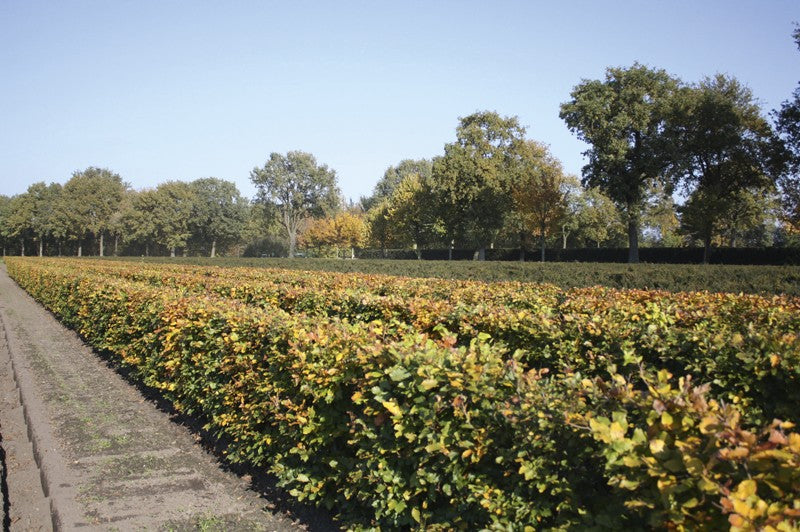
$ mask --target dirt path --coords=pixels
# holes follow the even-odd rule
[[[3,264],[0,268],[0,318],[5,333],[0,343],[0,430],[7,474],[6,522],[12,530],[95,528],[99,529],[230,530],[320,530],[332,528],[331,520],[310,513],[302,522],[249,488],[246,480],[226,470],[197,443],[198,436],[173,421],[92,352],[75,334],[68,330],[10,280]]]

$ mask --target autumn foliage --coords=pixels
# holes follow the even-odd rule
[[[797,298],[588,288],[565,290],[548,285],[415,279],[375,275],[70,260],[7,258],[8,271],[18,283],[95,346],[122,361],[146,384],[158,389],[182,411],[205,419],[208,429],[226,442],[229,460],[247,462],[272,472],[292,495],[334,509],[349,527],[440,529],[641,528],[787,530],[800,525],[800,436],[794,429],[800,418],[800,302]]]

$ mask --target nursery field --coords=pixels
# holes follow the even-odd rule
[[[136,261],[146,263],[179,264],[209,266],[270,268],[349,273],[382,274],[401,276],[482,281],[514,281],[552,284],[562,288],[601,286],[631,289],[654,289],[674,291],[700,291],[743,293],[770,295],[781,294],[800,296],[800,266],[751,266],[729,265],[651,264],[554,262],[542,263],[537,262],[463,261],[378,260],[372,259],[345,260],[331,259],[239,258],[212,258],[195,257],[179,258],[150,257],[146,258],[107,258],[106,260]]]
[[[351,528],[478,529],[608,528],[795,529],[800,523],[800,298],[795,297],[797,269],[780,268],[784,288],[766,289],[767,275],[756,282],[762,288],[728,293],[669,290],[624,289],[512,281],[492,282],[265,267],[219,267],[203,264],[140,261],[6,258],[8,274],[94,347],[117,359],[145,384],[157,389],[181,411],[198,417],[225,443],[228,460],[248,463],[274,474],[293,496],[332,509]],[[322,261],[276,261],[302,268]],[[361,266],[372,261],[339,261]]]

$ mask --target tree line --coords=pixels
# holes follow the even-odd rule
[[[545,144],[529,138],[519,119],[484,110],[459,119],[454,141],[444,145],[444,153],[431,159],[404,160],[387,169],[370,196],[349,203],[342,200],[335,171],[305,152],[272,153],[264,165],[253,169],[249,177],[259,193],[251,200],[243,197],[233,182],[211,177],[188,182],[168,181],[152,189],[136,191],[109,169],[91,167],[74,173],[65,184],[36,182],[24,193],[10,198],[0,195],[0,235],[4,253],[53,254],[199,255],[353,255],[356,248],[472,248],[480,260],[490,246],[519,248],[521,257],[535,249],[543,261],[546,247],[629,246],[629,262],[638,262],[638,246],[703,246],[706,260],[711,246],[794,246],[800,244],[800,87],[767,120],[751,91],[732,76],[718,75],[688,84],[663,71],[636,63],[629,68],[608,68],[604,79],[583,81],[576,86],[559,111],[568,128],[589,146],[581,178],[567,174]],[[800,48],[799,29],[792,35]]]

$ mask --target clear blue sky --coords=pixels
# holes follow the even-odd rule
[[[0,0],[0,194],[17,195],[35,181],[67,182],[72,172],[91,166],[109,167],[138,190],[170,179],[191,180],[209,175],[235,181],[245,196],[255,195],[248,172],[266,161],[270,152],[301,149],[336,170],[344,196],[354,199],[369,193],[386,168],[405,158],[434,157],[454,138],[458,118],[482,109],[518,116],[532,138],[547,143],[569,172],[580,173],[585,148],[558,119],[559,105],[582,78],[601,78],[607,66],[629,66],[635,61],[664,69],[688,82],[722,71],[749,85],[767,113],[789,97],[800,79],[800,56],[791,37],[794,21],[800,21],[800,4],[797,0],[727,1],[422,1],[418,2],[336,1],[73,1]]]

